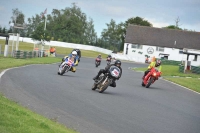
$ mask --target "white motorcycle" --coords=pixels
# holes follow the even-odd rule
[[[64,73],[69,71],[74,64],[74,62],[68,58],[59,66],[58,71],[58,75],[63,75]]]

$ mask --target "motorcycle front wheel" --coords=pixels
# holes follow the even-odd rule
[[[92,87],[92,90],[96,90],[97,88],[97,84],[94,83]]]
[[[98,89],[100,90],[99,93],[101,93],[105,91],[110,84],[109,80],[108,82],[107,80],[104,85],[103,85]]]
[[[150,86],[153,82],[154,78],[153,77],[149,77],[151,78],[149,79],[147,84],[146,87],[147,88],[151,87]]]
[[[61,70],[60,75],[63,75],[67,69],[67,67],[65,67]]]

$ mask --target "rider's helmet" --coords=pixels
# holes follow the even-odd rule
[[[76,57],[77,53],[76,51],[73,51],[72,54],[73,57]]]
[[[101,56],[101,54],[98,55]]]
[[[155,66],[156,67],[160,66],[161,64],[161,60],[157,60]]]
[[[114,66],[120,67],[121,65],[121,61],[120,60],[116,60],[114,64],[116,65]]]

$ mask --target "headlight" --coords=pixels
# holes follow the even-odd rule
[[[154,76],[158,75],[154,72],[153,75]]]

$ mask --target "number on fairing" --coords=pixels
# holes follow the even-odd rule
[[[69,65],[72,65],[73,62],[70,60],[68,62]]]
[[[113,72],[114,75],[116,76],[120,75],[119,74],[118,70],[114,69]]]

